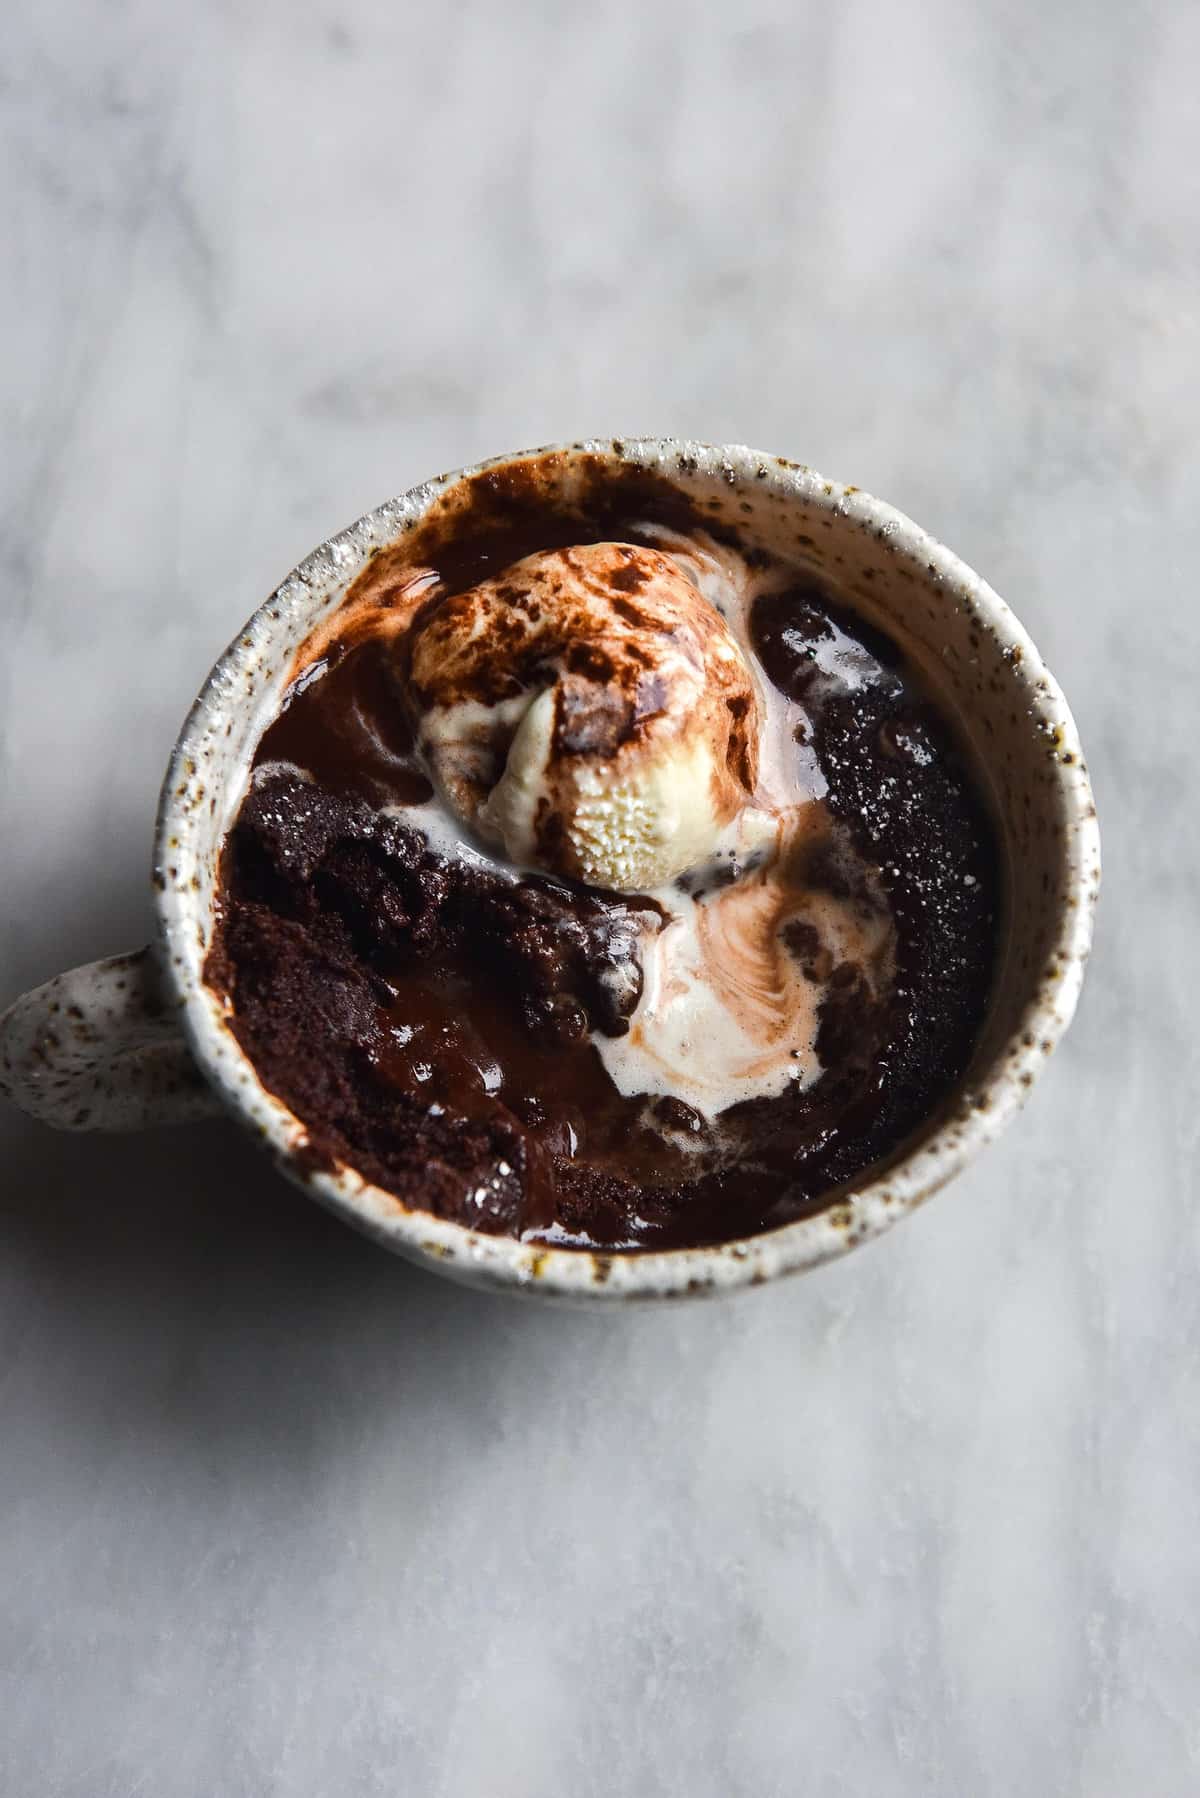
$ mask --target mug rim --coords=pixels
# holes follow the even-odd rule
[[[1076,726],[1065,698],[1024,628],[1003,599],[962,560],[895,507],[785,457],[762,454],[743,445],[714,445],[676,438],[620,438],[557,443],[489,458],[419,484],[325,541],[287,576],[218,659],[186,719],[171,756],[159,801],[154,858],[159,957],[187,1041],[202,1073],[239,1120],[257,1134],[285,1175],[354,1226],[398,1253],[463,1282],[566,1299],[605,1301],[699,1295],[739,1289],[818,1266],[881,1234],[939,1190],[997,1137],[1021,1106],[1074,1015],[1091,943],[1100,861],[1097,815]],[[234,785],[230,774],[220,795],[209,790],[211,756],[255,691],[257,678],[288,627],[316,625],[333,585],[343,592],[376,550],[399,539],[449,487],[482,473],[548,456],[593,457],[663,473],[716,476],[735,486],[751,480],[861,525],[897,554],[921,561],[951,604],[966,607],[1004,653],[1039,729],[1053,745],[1053,797],[1061,818],[1062,871],[1056,928],[1035,996],[977,1079],[968,1074],[950,1111],[908,1147],[822,1210],[753,1236],[701,1247],[632,1252],[566,1248],[485,1233],[407,1206],[348,1167],[313,1155],[303,1123],[265,1087],[229,1028],[224,1006],[202,977],[212,896],[201,905],[200,836]],[[274,690],[249,739],[256,743],[278,703]],[[235,765],[241,782],[249,764],[244,753]]]

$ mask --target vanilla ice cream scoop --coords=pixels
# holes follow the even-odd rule
[[[660,886],[704,860],[755,790],[758,763],[761,703],[746,659],[720,614],[667,553],[623,543],[603,542],[532,554],[480,584],[431,606],[414,626],[409,644],[411,694],[420,744],[443,796],[458,815],[514,861],[624,893]]]

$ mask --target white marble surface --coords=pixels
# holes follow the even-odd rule
[[[9,15],[0,85],[4,454],[0,467],[0,999],[68,964],[144,938],[150,812],[175,728],[215,653],[304,550],[391,491],[478,455],[584,432],[678,432],[781,450],[893,499],[949,541],[1011,597],[1069,691],[1091,755],[1108,856],[1098,949],[1076,1029],[1019,1127],[980,1167],[880,1245],[799,1283],[711,1307],[592,1318],[469,1295],[386,1259],[266,1173],[231,1126],[124,1140],[58,1139],[6,1111],[0,1121],[0,1792],[82,1798],[428,1793],[453,1798],[1161,1795],[1200,1791],[1200,1345],[1195,718],[1200,544],[1200,119],[1195,98],[1200,12],[1186,0],[1115,7],[1013,0],[849,3],[396,5],[49,0]]]

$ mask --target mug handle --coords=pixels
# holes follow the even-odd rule
[[[219,1113],[221,1103],[199,1073],[178,1026],[175,1007],[164,995],[155,956],[148,948],[70,970],[22,996],[0,1018],[0,1092],[34,1117],[58,1129],[120,1131],[193,1120]]]

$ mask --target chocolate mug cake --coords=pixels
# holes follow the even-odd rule
[[[204,974],[261,1082],[303,1123],[314,1164],[349,1167],[408,1206],[491,1233],[607,1253],[693,1246],[752,1236],[819,1210],[906,1145],[944,1110],[967,1066],[989,1002],[1003,901],[1000,858],[988,804],[956,726],[927,677],[799,543],[789,553],[646,469],[599,461],[551,498],[533,461],[480,472],[366,565],[337,608],[299,649],[279,713],[264,732],[221,860],[217,922]]]

